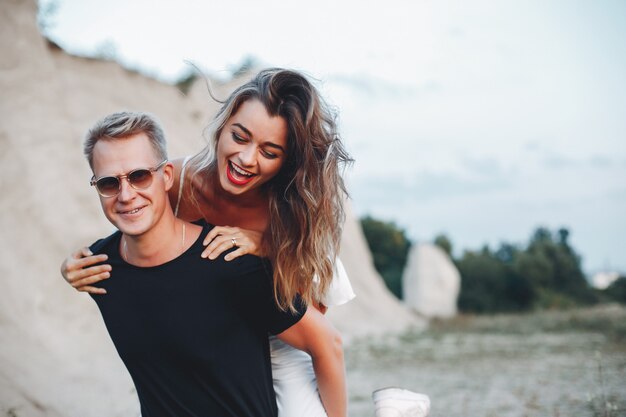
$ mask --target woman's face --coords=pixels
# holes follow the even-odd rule
[[[261,102],[256,99],[251,99],[244,102],[239,108],[237,112],[230,117],[222,130],[218,139],[217,154],[217,165],[220,184],[224,191],[234,195],[241,195],[257,188],[271,179],[279,172],[286,158],[287,146],[287,123],[281,116],[270,116]]]

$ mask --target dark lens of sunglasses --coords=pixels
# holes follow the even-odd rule
[[[115,177],[105,177],[100,179],[95,183],[100,193],[105,196],[111,196],[116,195],[119,191],[119,184],[120,186],[119,180]]]
[[[145,169],[140,169],[132,172],[128,175],[128,179],[132,186],[136,188],[144,189],[149,187],[151,183],[152,179],[152,174],[149,170]]]

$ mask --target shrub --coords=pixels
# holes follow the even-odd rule
[[[369,216],[365,216],[361,221],[361,225],[369,247],[373,257],[375,268],[381,275],[386,285],[393,294],[400,299],[402,298],[402,275],[411,243],[406,236],[405,231],[397,226],[392,222],[386,222],[375,219]]]

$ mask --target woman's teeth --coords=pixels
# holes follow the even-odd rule
[[[228,161],[227,170],[226,172],[227,176],[232,183],[239,186],[243,186],[251,182],[256,175],[245,170],[239,167],[230,161]]]
[[[248,177],[252,177],[254,174],[248,172],[243,170],[231,162],[230,165],[233,171],[238,174],[244,176]]]

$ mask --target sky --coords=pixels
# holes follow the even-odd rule
[[[573,0],[451,0],[323,1],[233,0],[217,2],[201,1],[41,0],[42,7],[51,7],[45,32],[68,52],[85,55],[112,54],[125,65],[165,81],[174,81],[190,70],[185,61],[192,61],[210,75],[224,78],[250,55],[262,65],[299,69],[314,78],[327,101],[339,110],[341,135],[356,162],[346,173],[355,212],[397,223],[414,242],[428,242],[442,232],[453,242],[455,255],[489,244],[494,249],[502,242],[524,245],[537,226],[570,229],[570,243],[582,257],[583,269],[589,274],[602,270],[626,271],[626,3],[620,0],[577,1]]]

